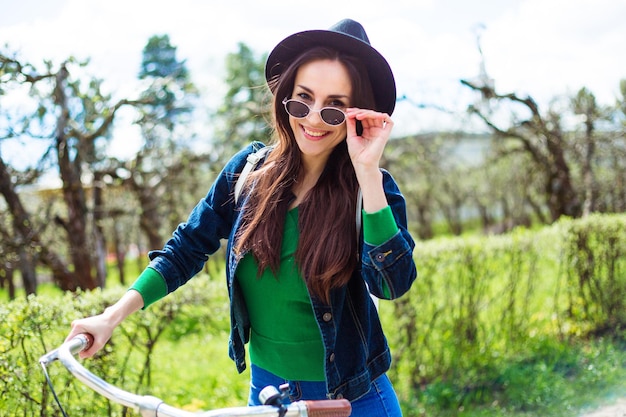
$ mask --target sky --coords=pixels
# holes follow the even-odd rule
[[[545,107],[553,97],[574,93],[583,87],[590,88],[601,104],[612,104],[618,95],[620,79],[626,78],[626,0],[388,0],[384,1],[348,0],[287,1],[267,0],[169,0],[0,0],[0,43],[40,68],[44,59],[60,62],[70,56],[91,59],[90,70],[96,76],[105,80],[105,87],[120,97],[135,94],[142,50],[150,36],[167,34],[177,50],[179,59],[185,59],[193,81],[199,86],[208,105],[217,105],[225,92],[223,64],[226,53],[237,51],[237,44],[242,41],[259,54],[270,51],[283,38],[302,30],[327,28],[347,16],[363,24],[374,47],[386,57],[395,74],[398,96],[407,98],[398,102],[394,116],[396,135],[463,126],[467,121],[456,113],[426,110],[421,105],[459,112],[475,99],[471,91],[460,84],[460,80],[478,77],[481,61],[479,39],[487,74],[494,79],[497,92],[530,95]]]

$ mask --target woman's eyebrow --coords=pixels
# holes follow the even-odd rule
[[[349,99],[349,95],[336,94],[332,94],[334,95],[330,95],[326,98],[333,99]],[[315,95],[313,91],[309,88],[303,85],[299,84],[295,86],[297,87],[312,95]]]

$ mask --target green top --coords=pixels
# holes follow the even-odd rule
[[[266,268],[261,277],[257,278],[258,265],[253,255],[249,253],[240,261],[236,274],[242,290],[250,318],[251,328],[249,351],[251,362],[264,369],[287,380],[314,381],[324,381],[324,348],[305,282],[296,266],[295,257],[299,235],[298,226],[298,209],[294,208],[287,213],[284,229],[278,274],[274,274],[270,268]]]
[[[298,211],[296,207],[286,215],[278,276],[274,275],[270,269],[266,269],[259,279],[257,276],[257,263],[252,254],[248,253],[240,262],[236,272],[248,309],[251,325],[251,334],[249,352],[252,363],[287,380],[312,381],[325,381],[324,368],[324,348],[319,329],[317,325],[306,285],[295,265],[295,255],[299,235],[298,226]],[[363,213],[363,230],[365,242],[375,246],[382,244],[398,231],[391,209],[387,207],[375,213]],[[147,267],[131,287],[140,293],[144,301],[144,309],[167,294],[166,282],[157,271]]]

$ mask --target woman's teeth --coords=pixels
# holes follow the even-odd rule
[[[304,131],[307,135],[315,137],[320,137],[325,135],[327,133],[323,131],[311,131],[305,128],[304,127]]]

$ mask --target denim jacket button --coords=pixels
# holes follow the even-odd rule
[[[383,262],[385,258],[385,255],[381,253],[380,253],[375,256],[376,261],[381,262]]]
[[[332,362],[334,362],[335,358],[335,354],[333,353],[331,353],[329,357],[329,361]]]
[[[343,395],[340,393],[338,394],[337,394],[335,398],[338,399],[343,399]]]
[[[326,313],[324,313],[322,317],[325,322],[328,322],[332,320],[332,314],[328,312]]]

